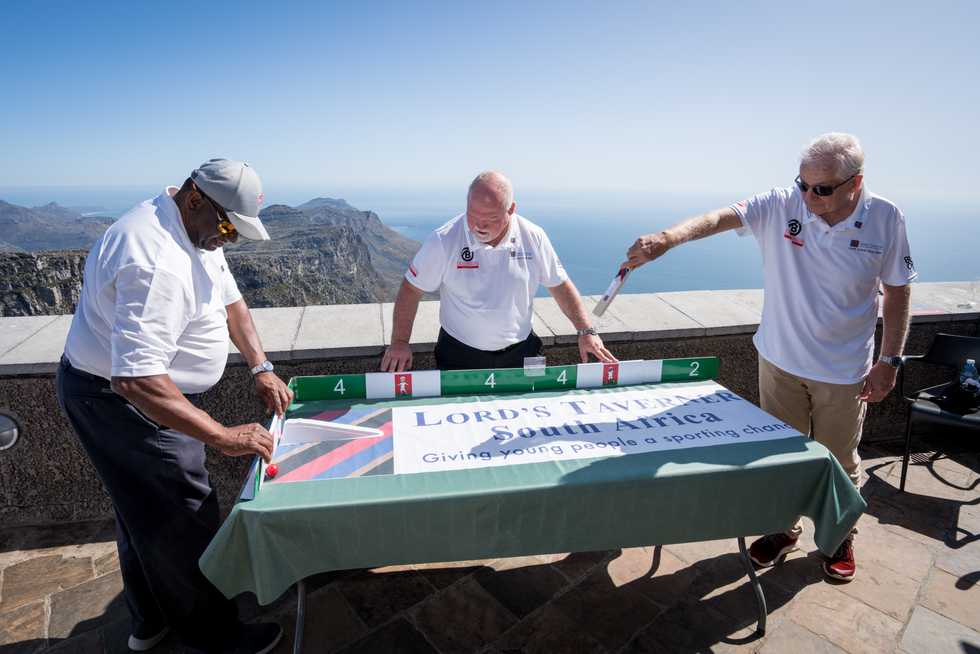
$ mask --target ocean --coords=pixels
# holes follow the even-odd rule
[[[638,236],[663,229],[682,219],[736,200],[707,193],[700,196],[647,196],[607,193],[564,195],[552,193],[518,196],[518,212],[545,229],[571,278],[583,294],[601,294],[612,280],[629,247]],[[761,258],[754,239],[730,232],[684,245],[636,271],[628,280],[624,292],[647,292],[748,288],[762,287]],[[980,208],[938,208],[932,203],[901,204],[906,217],[912,254],[921,282],[953,281],[971,282],[980,289]],[[421,241],[426,235],[464,209],[465,194],[441,192],[381,192],[361,189],[340,193],[267,189],[267,204],[280,203],[296,206],[318,195],[341,196],[358,209],[375,211],[387,225],[408,237]],[[0,200],[31,207],[53,201],[88,212],[117,216],[132,206],[160,191],[152,188],[101,188],[55,187],[0,188]]]
[[[727,204],[732,200],[706,196],[704,200],[671,198],[644,208],[600,203],[559,206],[546,201],[519,203],[518,212],[545,229],[569,274],[581,293],[591,295],[603,293],[626,257],[626,251],[639,236],[661,230],[681,220]],[[762,288],[762,261],[755,239],[750,235],[741,238],[733,231],[685,244],[637,270],[628,279],[623,291],[636,293],[673,291]],[[972,283],[980,290],[980,210],[948,209],[938,210],[904,207],[912,255],[921,282],[955,281]],[[461,204],[441,212],[397,209],[393,207],[377,212],[388,225],[408,237],[419,240],[464,209]]]

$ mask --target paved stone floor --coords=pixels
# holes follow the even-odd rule
[[[900,449],[880,447],[864,449],[868,511],[861,519],[857,543],[858,577],[848,585],[825,581],[812,540],[778,567],[760,573],[770,609],[766,637],[755,637],[756,605],[733,540],[666,546],[656,559],[654,547],[354,571],[323,575],[311,581],[305,637],[308,652],[378,653],[621,653],[671,652],[850,653],[980,654],[980,454],[915,454],[906,494],[899,494]],[[0,530],[0,654],[36,652],[125,652],[128,625],[111,525],[103,522]],[[260,608],[246,598],[238,600],[246,618],[278,620],[288,631],[276,652],[291,652],[296,597],[290,592],[272,605]],[[167,654],[182,650],[170,637],[153,651]]]

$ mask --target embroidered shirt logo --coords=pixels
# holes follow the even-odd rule
[[[474,254],[472,250],[468,247],[463,247],[460,253],[460,257],[456,265],[456,269],[479,269],[479,263],[473,262]]]
[[[882,254],[884,251],[884,246],[879,244],[872,243],[861,241],[856,239],[852,239],[849,244],[849,248],[856,251],[873,254]]]
[[[788,239],[792,244],[801,247],[805,246],[803,240],[798,237],[802,230],[802,223],[797,219],[793,219],[787,222],[787,228],[784,234],[784,238]]]

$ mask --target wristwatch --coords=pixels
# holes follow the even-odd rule
[[[902,358],[899,356],[889,356],[883,355],[879,357],[879,361],[888,365],[894,368],[900,367],[902,363]]]
[[[273,365],[269,360],[264,360],[263,362],[250,369],[253,376],[265,372],[271,372],[275,369]]]
[[[577,330],[577,336],[590,335],[598,335],[598,333],[594,327],[590,326],[591,327],[582,328]]]

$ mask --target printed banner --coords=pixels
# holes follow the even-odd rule
[[[396,407],[391,410],[395,475],[502,465],[600,457],[783,438],[799,436],[798,432],[715,382],[631,387],[610,387],[587,394],[577,393],[487,401]]]

